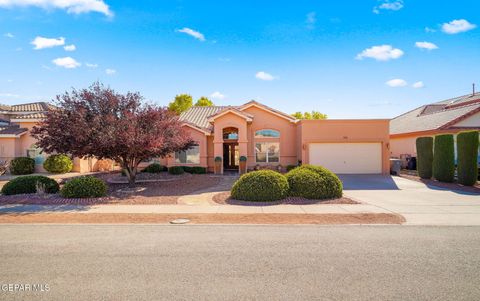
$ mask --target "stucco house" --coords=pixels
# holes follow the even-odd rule
[[[433,136],[439,134],[447,133],[456,134],[462,131],[471,130],[480,130],[480,93],[473,93],[471,94],[449,99],[430,104],[424,105],[394,118],[390,122],[390,142],[391,156],[399,158],[402,155],[416,156],[416,138],[423,136]]]
[[[47,156],[44,152],[35,145],[36,140],[28,133],[32,128],[45,117],[45,113],[54,107],[46,102],[36,102],[30,103],[14,105],[0,105],[0,160],[5,161],[17,157],[30,157],[34,159],[36,163],[35,170],[38,172],[44,171],[42,166],[44,161]],[[108,170],[113,168],[112,163],[105,160],[85,159],[74,158],[73,162],[74,164],[73,171],[82,172],[86,172],[102,170]]]
[[[267,166],[272,167],[294,165],[299,162],[325,166],[337,173],[352,173],[389,174],[389,120],[384,119],[372,120],[298,120],[289,115],[255,101],[251,101],[239,106],[193,107],[181,114],[180,119],[193,138],[197,142],[197,146],[185,152],[178,152],[160,161],[168,166],[181,165],[202,166],[213,172],[215,156],[223,159],[223,170],[238,170],[240,156],[247,157],[247,167],[250,169]]]

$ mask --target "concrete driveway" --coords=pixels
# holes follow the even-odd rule
[[[345,195],[362,202],[370,204],[389,211],[401,214],[406,218],[408,224],[447,225],[480,225],[480,194],[476,194],[457,191],[453,191],[427,185],[399,177],[375,175],[339,175],[344,184],[344,189]]]

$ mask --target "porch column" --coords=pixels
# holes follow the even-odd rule
[[[215,133],[215,137],[213,142],[214,146],[214,168],[215,170],[215,166],[219,163],[215,162],[215,158],[218,157],[222,158],[221,166],[220,170],[220,174],[223,174],[223,159],[224,161],[223,154],[223,139],[219,140],[217,140],[217,136]],[[215,173],[217,173],[216,170]]]

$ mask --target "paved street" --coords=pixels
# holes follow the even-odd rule
[[[359,226],[191,226],[125,225],[1,225],[0,230],[0,278],[3,283],[41,283],[49,285],[51,291],[42,293],[1,292],[0,300],[253,300],[314,300],[480,300],[480,227]]]

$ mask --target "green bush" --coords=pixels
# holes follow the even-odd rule
[[[67,156],[63,154],[56,154],[48,157],[43,164],[44,169],[51,173],[66,173],[71,171],[73,167],[73,163],[71,159]]]
[[[420,137],[416,139],[417,159],[417,167],[418,175],[423,179],[429,179],[432,177],[433,167],[433,137]]]
[[[166,167],[163,166],[157,163],[152,163],[142,170],[142,172],[149,173],[159,173],[167,170]]]
[[[454,140],[453,135],[449,134],[444,134],[435,136],[434,145],[433,168],[433,177],[439,181],[446,182],[453,182],[455,173],[454,150]]]
[[[84,176],[75,178],[68,181],[62,188],[60,192],[63,197],[68,198],[92,198],[105,196],[107,192],[107,186],[105,182],[95,177],[91,176]]]
[[[22,176],[15,178],[5,184],[2,188],[1,192],[5,195],[26,194],[33,193],[37,193],[37,187],[42,188],[43,192],[48,193],[57,193],[59,190],[59,184],[54,180],[44,176]]]
[[[309,199],[330,199],[342,197],[343,191],[343,186],[341,181],[334,173],[327,169],[319,166],[307,165],[302,165],[288,172],[286,176],[289,184],[290,189],[289,193],[291,196],[302,197]]]
[[[183,170],[188,173],[193,174],[205,174],[207,171],[205,167],[193,166],[182,166]]]
[[[34,173],[35,167],[35,161],[33,158],[25,157],[18,157],[13,159],[12,159],[10,163],[10,170],[11,174],[16,175],[23,175],[30,174]]]
[[[287,172],[288,172],[298,167],[297,165],[287,165],[286,168]]]
[[[168,168],[168,171],[170,174],[177,175],[183,174],[185,171],[183,167],[181,166],[172,166]]]
[[[262,170],[248,173],[241,176],[234,184],[231,191],[231,197],[238,200],[253,201],[270,201],[281,200],[288,196],[288,188],[289,190],[288,182],[285,176],[277,172],[270,170]]]
[[[457,165],[457,170],[458,182],[463,185],[472,186],[477,182],[478,176],[478,160],[479,138],[479,131],[471,131],[457,134],[457,154],[458,158]]]

